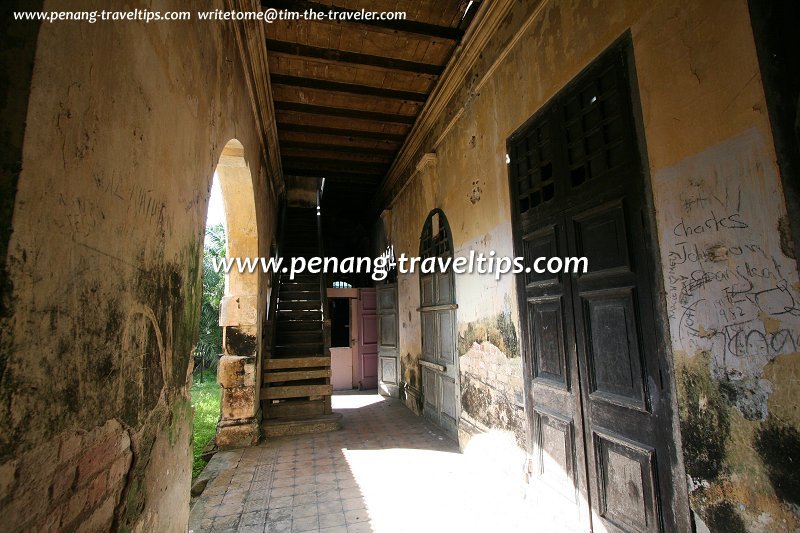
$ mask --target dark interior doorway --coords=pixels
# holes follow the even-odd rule
[[[350,298],[333,298],[329,300],[331,323],[331,347],[350,347]]]

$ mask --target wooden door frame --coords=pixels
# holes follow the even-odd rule
[[[360,374],[360,349],[358,339],[359,330],[358,317],[358,299],[359,297],[358,288],[334,288],[328,287],[326,292],[328,299],[339,298],[350,298],[350,346],[352,351],[351,388],[357,388]]]
[[[579,83],[586,72],[594,66],[597,60],[613,48],[621,48],[626,58],[628,87],[633,131],[640,164],[641,196],[640,200],[646,217],[642,222],[644,238],[643,253],[648,263],[645,267],[651,274],[652,287],[650,312],[654,326],[656,357],[668,383],[662,394],[669,395],[668,401],[662,404],[666,411],[662,416],[672,422],[672,437],[663,442],[665,455],[669,456],[671,479],[665,484],[672,490],[669,495],[674,521],[680,531],[691,531],[689,502],[683,458],[677,400],[676,375],[671,346],[671,336],[665,299],[660,296],[666,292],[658,238],[654,198],[642,111],[632,37],[629,29],[602,51],[566,84],[555,92],[540,108],[509,136],[506,142],[506,153],[510,154],[513,141],[546,111],[553,100]],[[526,425],[526,446],[528,470],[530,475],[534,459],[534,411],[527,401],[532,389],[531,375],[533,367],[527,311],[525,274],[518,274],[513,277],[519,312],[521,349],[523,365]],[[522,222],[517,206],[518,194],[511,161],[506,166],[511,207],[512,239],[515,257],[524,257],[521,228]],[[587,463],[581,467],[591,474]],[[587,493],[587,501],[591,501],[591,496]],[[584,446],[589,446],[593,443],[584,442]]]
[[[452,320],[451,329],[453,341],[453,362],[452,362],[455,398],[453,399],[455,414],[454,418],[455,426],[452,437],[458,440],[458,434],[461,410],[461,382],[459,358],[457,347],[457,300],[455,276],[451,266],[446,273],[447,279],[447,286],[451,296],[450,303],[442,303],[438,301],[441,273],[432,273],[425,276],[434,279],[434,303],[426,305],[423,298],[425,277],[420,273],[419,282],[420,306],[417,310],[420,314],[421,336],[421,341],[424,347],[425,339],[423,317],[425,313],[437,314],[443,311],[452,312]],[[444,227],[451,256],[455,258],[455,253],[451,227],[446,215],[442,209],[437,207],[431,210],[424,221],[422,230],[420,234],[419,257],[424,257],[423,240],[426,228],[432,220],[434,215],[438,215],[438,223]],[[420,382],[422,394],[422,415],[425,416],[425,390],[423,373],[426,369],[420,368]],[[438,337],[434,341],[434,353],[439,353],[441,343]],[[428,372],[435,372],[436,362],[428,362]],[[440,396],[437,413],[439,420],[441,417],[441,398]],[[439,324],[439,317],[434,317],[435,322]],[[444,432],[445,428],[441,424],[437,424]]]

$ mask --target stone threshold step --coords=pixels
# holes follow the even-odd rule
[[[335,431],[341,429],[341,423],[342,415],[338,413],[333,413],[325,415],[318,415],[276,418],[272,419],[268,419],[262,422],[262,429],[266,437],[275,437]]]

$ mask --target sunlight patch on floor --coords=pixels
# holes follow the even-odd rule
[[[385,401],[383,397],[376,392],[370,393],[352,392],[354,393],[337,393],[332,394],[332,408],[334,411],[342,409],[358,409]]]

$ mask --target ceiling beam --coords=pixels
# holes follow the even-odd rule
[[[291,157],[283,156],[282,161],[284,166],[292,168],[300,168],[323,171],[343,172],[352,174],[383,175],[388,169],[389,165],[380,163],[370,163],[359,161],[333,159],[304,157]]]
[[[288,111],[320,115],[324,115],[373,121],[394,123],[412,125],[415,121],[416,117],[411,115],[402,115],[369,111],[365,111],[349,108],[341,108],[315,105],[296,102],[290,102],[274,100],[274,106],[277,111]]]
[[[262,7],[289,10],[300,13],[309,10],[324,13],[326,20],[392,30],[427,37],[458,41],[464,36],[464,31],[458,28],[453,28],[409,20],[357,20],[347,19],[348,15],[361,12],[336,6],[332,6],[306,0],[262,0]],[[327,16],[330,12],[334,13],[333,17]]]
[[[382,88],[370,86],[346,83],[303,77],[278,74],[273,74],[270,76],[272,85],[281,85],[295,87],[299,87],[352,94],[424,103],[428,94],[409,91]]]
[[[354,138],[358,138],[399,143],[403,142],[406,138],[406,134],[398,134],[360,130],[348,129],[299,124],[283,122],[278,122],[277,128],[279,132],[281,131],[327,135],[341,137]]]
[[[373,148],[368,147],[348,146],[334,144],[316,143],[300,141],[294,141],[282,140],[280,144],[281,149],[292,149],[335,152],[352,154],[376,156],[387,156],[392,157],[397,153],[397,149]]]
[[[353,52],[348,52],[335,49],[318,47],[270,39],[266,39],[266,45],[268,52],[285,54],[328,61],[375,67],[383,69],[396,70],[439,76],[444,70],[444,66],[402,60]]]
[[[348,184],[372,188],[377,187],[383,177],[383,174],[365,175],[355,175],[351,173],[345,172],[325,170],[318,170],[305,168],[285,167],[282,168],[285,175],[304,177],[312,177],[330,179],[337,183],[344,182]]]

